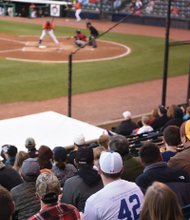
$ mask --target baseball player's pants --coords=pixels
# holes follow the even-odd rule
[[[53,30],[43,30],[41,35],[40,38],[41,42],[45,37],[48,32],[49,35],[53,40],[55,44],[59,44],[59,42],[56,37]]]
[[[78,22],[79,21],[81,20],[80,14],[81,12],[81,9],[77,9],[75,13],[75,16]]]
[[[79,40],[75,40],[75,44],[80,47],[82,47],[87,43],[85,41]]]

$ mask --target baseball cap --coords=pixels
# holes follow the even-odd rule
[[[53,194],[58,196],[60,192],[60,185],[59,181],[55,175],[51,172],[42,172],[38,177],[36,181],[36,190],[38,193],[41,199],[42,199],[49,194]]]
[[[65,148],[60,146],[58,146],[54,148],[53,151],[53,157],[55,161],[65,161],[67,157],[67,152]]]
[[[80,135],[75,136],[74,140],[74,144],[81,146],[79,145],[85,145],[85,138],[83,134],[78,134]]]
[[[164,105],[159,105],[159,110],[161,114],[166,114],[167,112],[167,110]]]
[[[21,168],[21,174],[24,176],[30,176],[30,177],[34,176],[38,176],[40,173],[40,167],[38,162],[36,158],[29,158],[25,160],[24,160],[22,165]]]
[[[115,152],[102,152],[99,160],[99,164],[100,168],[104,173],[111,174],[115,174],[120,173],[123,167],[123,162],[122,158],[119,153]]]
[[[25,143],[25,147],[29,149],[34,148],[36,144],[34,138],[30,137],[26,139]]]
[[[185,127],[185,133],[186,137],[190,140],[190,120],[188,120],[187,122],[186,120]]]
[[[126,119],[130,119],[132,116],[130,111],[126,111],[124,112],[123,113],[123,117]]]
[[[75,158],[77,163],[81,165],[89,165],[93,164],[94,158],[93,152],[92,148],[84,147],[80,148],[76,151],[76,153]]]

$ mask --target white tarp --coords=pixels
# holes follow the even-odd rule
[[[98,139],[100,135],[102,135],[105,130],[89,124],[66,116],[55,112],[49,111],[50,112],[45,112],[26,116],[18,117],[10,119],[0,120],[0,147],[5,144],[11,144],[16,146],[20,150],[26,150],[24,145],[26,138],[31,137],[35,138],[37,149],[42,145],[46,145],[52,149],[56,146],[63,146],[68,148],[73,145],[73,141],[76,136],[80,134],[84,135],[87,142],[90,142]]]

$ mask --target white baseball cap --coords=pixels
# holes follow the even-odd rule
[[[85,145],[85,138],[83,134],[77,134],[79,135],[75,136],[74,140],[74,144],[81,146],[79,145]]]
[[[124,112],[123,113],[123,117],[126,119],[131,119],[132,115],[130,111],[126,111]]]
[[[111,174],[115,174],[120,173],[123,167],[123,162],[122,158],[119,153],[115,152],[102,152],[99,160],[99,164],[100,168],[104,173]]]

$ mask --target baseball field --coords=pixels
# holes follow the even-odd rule
[[[44,19],[33,19],[35,20],[15,18],[17,19],[2,19],[0,23],[1,32],[0,35],[0,64],[1,68],[0,79],[0,103],[14,103],[49,100],[65,96],[67,96],[68,70],[68,55],[77,49],[75,46],[71,37],[75,34],[75,30],[79,28],[88,36],[88,32],[85,27],[85,20],[78,24],[74,21],[64,21],[60,19],[55,20],[56,27],[55,33],[61,43],[58,49],[48,36],[43,43],[46,47],[41,49],[37,47],[37,42],[41,33],[41,27]],[[145,34],[138,33],[138,28],[134,31],[127,33],[130,25],[126,24],[121,24],[121,31],[113,31],[108,33],[98,40],[98,48],[94,49],[90,47],[86,47],[73,56],[73,94],[78,94],[124,86],[131,84],[153,80],[162,78],[163,61],[164,51],[164,39],[163,37],[164,29],[162,29],[162,35],[153,36],[154,28]],[[169,76],[177,76],[187,74],[189,62],[189,45],[170,47],[169,72]],[[96,27],[101,33],[107,30],[112,23],[106,22],[103,27],[103,22],[94,22]],[[171,41],[185,38],[183,30],[180,38],[180,30],[178,37],[171,36]]]

